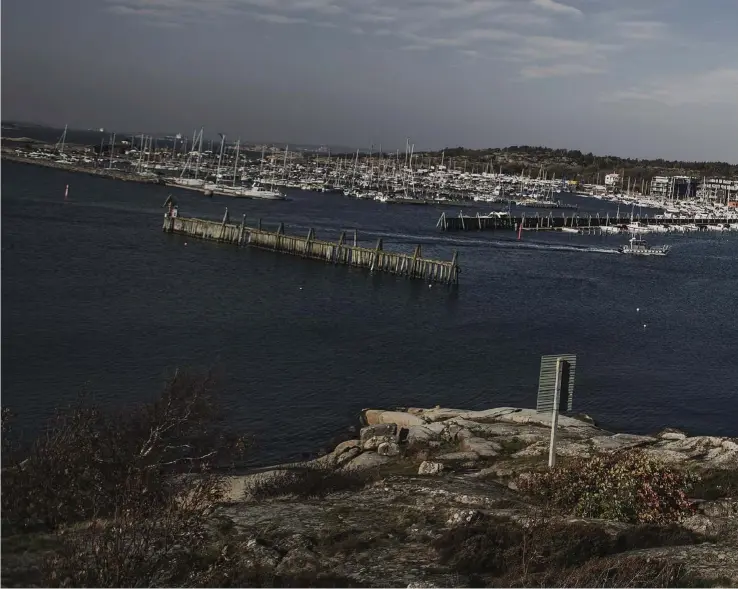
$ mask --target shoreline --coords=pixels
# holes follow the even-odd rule
[[[46,160],[32,159],[3,153],[0,157],[0,161],[10,161],[10,162],[53,169],[108,179],[145,184],[150,184],[165,185],[162,179],[143,178],[124,172],[118,170],[100,169],[64,164]]]

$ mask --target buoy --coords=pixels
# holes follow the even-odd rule
[[[639,312],[640,310],[640,308],[637,308],[636,311]]]

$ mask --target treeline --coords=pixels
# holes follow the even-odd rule
[[[597,180],[597,175],[602,180],[605,174],[615,172],[621,173],[637,182],[642,180],[649,181],[655,176],[666,174],[672,175],[679,174],[701,177],[738,178],[738,165],[730,164],[726,162],[691,162],[674,160],[625,158],[614,156],[598,156],[591,153],[583,153],[579,150],[553,149],[541,146],[530,146],[525,145],[494,149],[471,150],[463,147],[447,148],[442,151],[419,155],[427,157],[439,158],[443,155],[448,160],[462,160],[468,163],[494,165],[496,169],[502,168],[503,172],[514,173],[529,171],[536,175],[538,168],[543,167],[547,174],[588,182]]]

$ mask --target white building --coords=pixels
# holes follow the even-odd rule
[[[652,178],[650,188],[650,195],[661,198],[667,198],[670,194],[671,178],[666,176],[656,176]]]
[[[619,186],[621,182],[621,175],[618,173],[612,173],[605,176],[605,186],[612,187]]]
[[[706,178],[700,185],[698,192],[699,198],[714,200],[725,203],[728,201],[734,201],[738,200],[738,180],[731,180],[719,178]]]
[[[697,191],[697,181],[689,176],[656,176],[651,179],[650,192],[651,196],[664,199],[690,199],[695,198]]]

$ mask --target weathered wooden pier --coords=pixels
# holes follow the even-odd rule
[[[564,214],[559,215],[547,214],[524,215],[516,217],[505,214],[497,215],[481,215],[471,216],[461,214],[457,216],[447,216],[443,212],[437,223],[437,227],[445,231],[515,230],[522,224],[523,229],[530,230],[550,230],[554,231],[569,228],[584,230],[607,227],[626,227],[631,224],[673,226],[695,225],[702,228],[714,225],[736,223],[735,219],[719,218],[658,218],[640,215],[623,217],[596,214],[594,215]]]
[[[227,211],[222,222],[193,218],[185,218],[166,213],[164,217],[163,232],[180,234],[195,238],[252,247],[289,254],[335,264],[364,268],[372,271],[388,273],[439,283],[454,285],[458,284],[460,269],[458,263],[458,252],[454,251],[452,261],[438,261],[421,257],[421,246],[417,245],[413,254],[408,254],[383,251],[381,237],[373,249],[357,246],[357,233],[353,230],[352,243],[347,242],[347,233],[343,231],[337,243],[316,239],[315,231],[311,228],[306,236],[285,235],[283,222],[276,231],[264,230],[260,219],[255,227],[246,226],[245,215],[239,223],[230,223]]]

